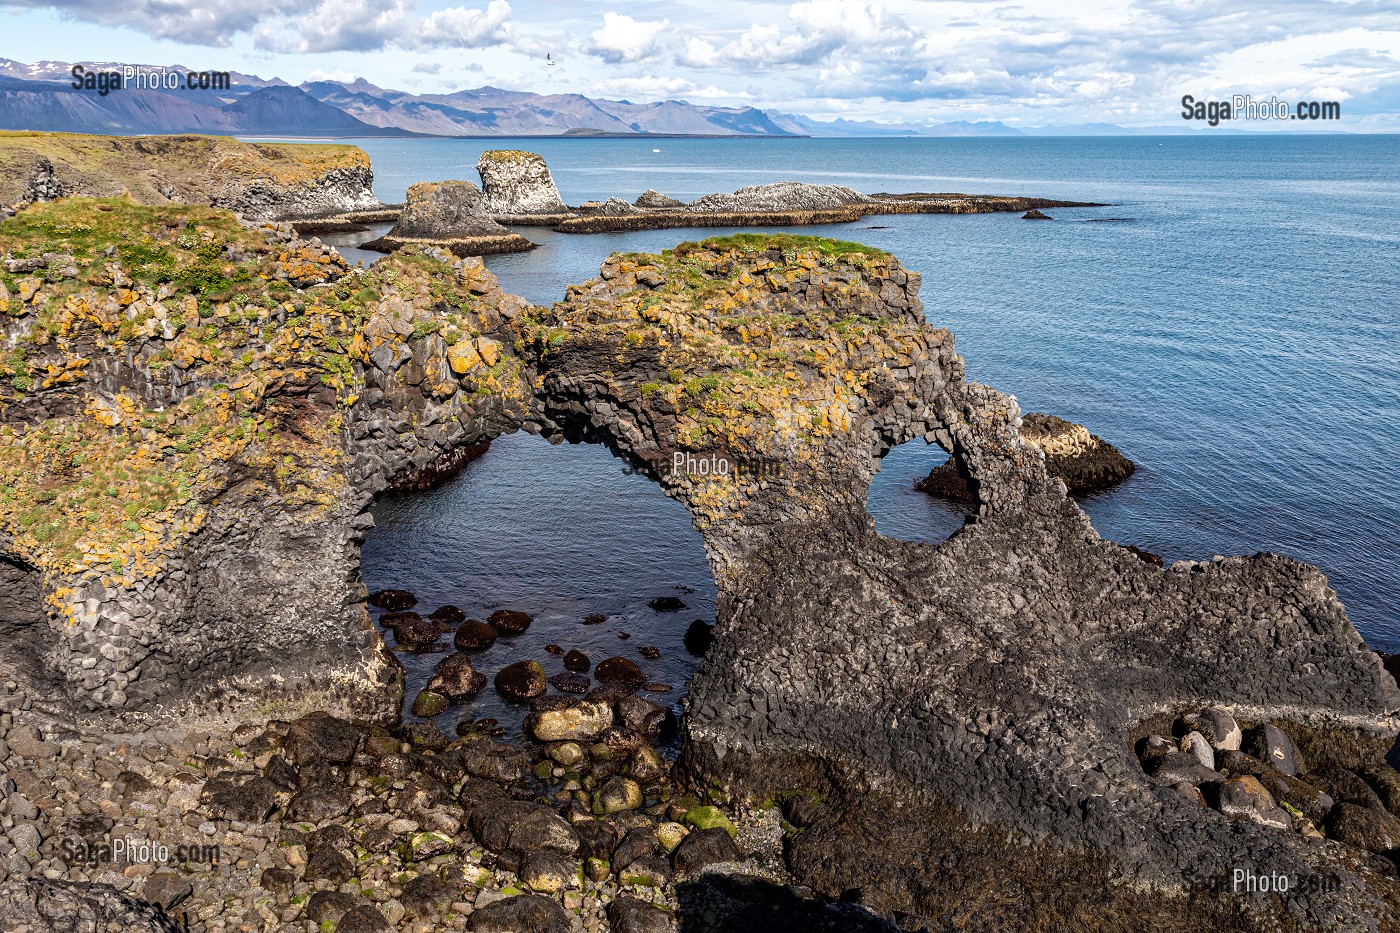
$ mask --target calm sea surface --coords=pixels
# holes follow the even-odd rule
[[[1017,395],[1023,408],[1077,420],[1116,445],[1140,466],[1128,483],[1082,501],[1101,534],[1179,559],[1275,550],[1321,566],[1372,647],[1400,651],[1400,612],[1395,603],[1400,531],[1400,137],[1259,137],[1199,138],[843,140],[359,140],[373,158],[378,195],[395,202],[415,180],[477,179],[474,166],[484,148],[524,148],[544,154],[566,202],[636,196],[649,187],[683,199],[778,180],[842,183],[866,192],[957,191],[1113,202],[1113,207],[1052,211],[1054,223],[1024,223],[1015,215],[869,217],[854,224],[794,231],[839,236],[887,249],[922,276],[927,318],[954,331],[970,377]],[[561,670],[542,649],[547,642],[636,658],[652,676],[681,688],[697,662],[680,645],[691,618],[713,618],[713,590],[699,539],[682,508],[598,447],[553,447],[535,437],[502,438],[453,485],[429,494],[384,500],[362,564],[370,587],[405,586],[419,593],[425,610],[450,601],[475,614],[506,605],[538,613],[532,632],[481,657],[486,673],[527,654]],[[669,230],[578,237],[521,227],[539,250],[487,260],[506,288],[539,303],[553,302],[615,250],[655,250],[722,231]],[[918,442],[890,453],[868,502],[882,532],[907,539],[941,540],[961,523],[961,515],[909,488],[945,455]],[[646,601],[679,592],[690,607],[676,616],[653,613]],[[471,716],[510,714],[489,690],[467,710]],[[579,618],[596,610],[617,614],[607,625],[582,627]],[[662,648],[661,660],[644,660],[636,649],[647,644]],[[409,659],[419,678],[437,657]]]

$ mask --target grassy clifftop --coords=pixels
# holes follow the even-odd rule
[[[113,196],[125,192],[143,204],[161,204],[171,202],[216,203],[230,185],[309,186],[334,170],[370,171],[370,160],[362,150],[351,145],[246,143],[228,137],[191,135],[138,137],[119,137],[78,134],[11,131],[0,132],[0,203],[12,204],[26,199],[31,178],[44,159],[50,164],[65,193],[92,196]]]
[[[411,339],[414,329],[398,326],[404,308],[430,303],[442,309],[434,330],[450,341],[470,338],[482,328],[469,311],[481,302],[474,273],[423,255],[399,254],[369,270],[352,270],[332,251],[294,240],[275,228],[243,227],[226,211],[200,207],[150,207],[117,199],[71,199],[32,206],[0,225],[0,255],[43,268],[0,274],[0,333],[11,340],[0,356],[0,534],[13,538],[13,550],[37,566],[70,571],[106,566],[117,579],[144,575],[159,565],[162,553],[202,523],[206,507],[235,482],[245,496],[264,488],[268,499],[312,510],[329,501],[343,482],[341,420],[360,390],[357,368],[379,345]]]

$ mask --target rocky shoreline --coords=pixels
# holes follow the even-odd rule
[[[916,274],[879,249],[827,239],[752,234],[698,241],[654,255],[615,255],[550,309],[505,294],[479,260],[413,245],[361,270],[282,225],[242,225],[227,210],[71,198],[28,206],[0,227],[0,321],[17,353],[0,359],[0,631],[4,632],[5,831],[12,845],[3,903],[24,906],[74,894],[108,904],[119,889],[149,902],[197,887],[183,902],[205,928],[468,929],[669,930],[679,921],[714,930],[748,910],[798,909],[834,929],[1382,929],[1400,900],[1395,863],[1343,833],[1318,840],[1198,802],[1144,769],[1137,742],[1204,708],[1285,731],[1311,769],[1335,766],[1366,780],[1396,741],[1400,694],[1317,569],[1271,554],[1157,566],[1100,537],[1026,437],[1014,398],[967,380],[951,334],[926,322]],[[458,738],[401,718],[403,671],[370,620],[358,557],[376,495],[455,452],[516,430],[605,445],[690,509],[719,590],[716,625],[679,722],[680,758],[656,761],[652,714],[630,670],[581,694],[540,692],[533,669],[499,685],[531,699],[536,744],[505,747],[465,717]],[[947,449],[976,494],[976,515],[936,547],[879,536],[864,501],[881,456],[914,437]],[[71,834],[106,837],[129,828],[169,845],[209,839],[237,853],[212,871],[181,862],[168,873],[83,868],[61,848]],[[1285,897],[1240,898],[1227,881],[1244,864],[1297,880]],[[444,698],[486,688],[461,661],[441,671]],[[675,469],[676,454],[730,462],[726,474]],[[11,925],[49,930],[37,912]]]

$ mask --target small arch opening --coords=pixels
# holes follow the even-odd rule
[[[895,539],[935,543],[942,542],[958,531],[977,510],[976,499],[965,477],[960,474],[955,460],[938,445],[916,438],[890,449],[879,459],[879,468],[867,492],[866,507],[879,533]]]
[[[376,524],[362,546],[361,573],[370,592],[405,590],[417,600],[409,610],[427,619],[447,605],[462,613],[441,613],[442,630],[424,650],[408,646],[390,607],[371,605],[370,612],[406,669],[404,720],[413,721],[413,702],[439,663],[456,651],[463,618],[485,622],[497,611],[523,612],[532,619],[518,635],[501,632],[487,647],[466,650],[473,669],[487,679],[479,694],[426,717],[451,737],[459,724],[495,720],[481,730],[511,739],[521,736],[532,704],[504,697],[495,686],[497,672],[520,661],[538,662],[550,682],[545,694],[579,699],[578,690],[597,688],[596,665],[617,656],[636,664],[646,681],[636,694],[671,711],[672,724],[708,641],[702,636],[714,622],[716,590],[701,537],[684,506],[601,444],[554,443],[539,436],[521,432],[499,437],[448,482],[425,492],[385,492],[372,509]],[[590,662],[587,671],[569,670],[564,653],[581,651]],[[662,738],[663,748],[676,741],[673,727]],[[568,673],[584,676],[584,681],[557,680]]]

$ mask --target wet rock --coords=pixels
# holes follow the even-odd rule
[[[1037,209],[1031,209],[1022,215],[1021,219],[1036,220],[1052,220],[1053,218]]]
[[[607,917],[613,933],[674,933],[678,929],[675,917],[673,913],[638,898],[621,894],[609,903],[607,909]]]
[[[541,809],[554,813],[541,805],[500,796],[480,798],[469,816],[469,825],[473,835],[480,843],[494,852],[505,852],[509,847],[511,834],[517,825],[528,815]]]
[[[1286,803],[1302,813],[1314,822],[1321,822],[1335,802],[1333,797],[1311,784],[1301,779],[1283,775],[1268,768],[1266,773],[1258,776],[1261,784],[1269,791],[1280,804]]]
[[[820,795],[813,792],[795,794],[783,803],[783,814],[791,825],[801,828],[811,825],[818,817],[822,808],[822,803]]]
[[[504,609],[495,611],[486,620],[504,636],[511,636],[520,634],[526,631],[533,621],[533,617],[525,612]]]
[[[436,875],[426,871],[404,884],[399,900],[410,919],[431,919],[446,910],[453,900],[455,893],[454,889]]]
[[[437,625],[414,612],[395,613],[392,629],[397,643],[412,649],[423,649],[434,644],[441,632]]]
[[[614,822],[605,820],[583,819],[571,825],[579,840],[578,856],[586,860],[593,859],[609,862],[615,849],[619,843],[622,835]]]
[[[430,830],[413,833],[409,838],[409,848],[412,860],[416,862],[422,862],[453,851],[456,843],[452,837],[442,832]]]
[[[611,657],[599,663],[594,671],[594,677],[602,684],[619,685],[634,689],[645,683],[647,679],[638,666],[629,659],[621,657]]]
[[[1271,773],[1278,773],[1266,763],[1244,752],[1227,750],[1216,754],[1216,768],[1222,773],[1231,776],[1250,775],[1261,777]]]
[[[460,786],[457,796],[458,801],[469,816],[478,806],[487,801],[506,799],[505,791],[498,785],[488,780],[473,777],[466,780]]]
[[[305,844],[309,851],[316,848],[327,847],[338,849],[350,849],[353,845],[353,841],[348,830],[339,824],[331,824],[316,830],[307,836]]]
[[[1264,724],[1252,729],[1242,750],[1266,762],[1281,773],[1291,776],[1297,776],[1300,771],[1304,770],[1300,756],[1288,735],[1280,729],[1270,724]]]
[[[500,632],[493,626],[480,620],[468,619],[460,625],[454,637],[454,646],[460,651],[480,651],[489,647],[499,638]]]
[[[695,619],[689,626],[684,636],[684,644],[687,651],[693,655],[704,656],[714,642],[713,627],[701,619]]]
[[[461,759],[464,770],[473,776],[506,784],[510,784],[523,780],[529,772],[531,764],[529,756],[520,750],[508,745],[498,746],[488,741],[481,741],[461,750]]]
[[[487,682],[485,676],[474,669],[467,654],[459,652],[450,655],[437,664],[427,684],[427,689],[439,693],[453,701],[459,701],[472,697],[481,692]]]
[[[639,652],[644,658],[651,659],[655,659],[660,658],[661,654],[660,650],[657,647],[648,645],[639,648]]]
[[[541,895],[519,895],[493,903],[475,910],[468,919],[467,928],[471,933],[570,933],[571,929],[568,916],[557,902]]]
[[[1218,772],[1206,767],[1193,755],[1182,752],[1176,752],[1149,760],[1145,768],[1147,773],[1162,783],[1170,785],[1181,783],[1199,785],[1206,782],[1219,780],[1221,776]]]
[[[1292,821],[1288,813],[1279,807],[1272,796],[1254,776],[1233,777],[1210,785],[1208,797],[1222,813],[1233,818],[1244,819],[1275,829],[1292,829]]]
[[[581,886],[582,868],[580,863],[558,852],[544,849],[527,852],[521,861],[520,878],[528,888],[542,894],[556,894],[568,888],[575,888]]]
[[[444,605],[435,610],[430,614],[429,619],[444,630],[458,626],[467,619],[465,612],[458,607],[451,605]]]
[[[1197,732],[1203,735],[1215,751],[1241,751],[1242,732],[1234,717],[1225,711],[1217,708],[1207,708],[1182,715],[1179,726],[1182,733]]]
[[[728,832],[722,826],[706,829],[699,829],[688,834],[676,850],[673,857],[673,863],[678,877],[694,877],[711,865],[725,863],[739,862],[744,859]]]
[[[532,714],[527,723],[527,727],[537,740],[545,742],[575,740],[592,741],[613,724],[613,711],[610,705],[596,701],[582,700],[560,708],[540,710]]]
[[[587,675],[566,671],[554,675],[549,680],[550,684],[563,693],[578,694],[584,694],[588,692],[591,682]]]
[[[1325,819],[1324,828],[1328,838],[1380,854],[1388,854],[1400,849],[1400,821],[1386,812],[1346,802],[1335,804]]]
[[[412,705],[411,711],[413,715],[426,718],[435,716],[447,710],[451,705],[449,698],[442,694],[425,688],[417,694]]]
[[[688,607],[679,597],[668,595],[652,599],[648,604],[650,608],[657,612],[668,613],[680,611]]]
[[[350,792],[344,788],[327,785],[314,785],[299,792],[292,798],[287,807],[287,816],[288,820],[318,823],[338,818],[348,813],[351,806]]]
[[[583,624],[588,625],[595,625],[605,623],[610,616],[603,613],[595,613],[587,615],[583,620]]]
[[[368,597],[369,604],[387,610],[403,610],[411,608],[417,604],[417,598],[409,591],[398,589],[385,589],[372,594]]]
[[[555,655],[561,655],[565,654],[565,649],[560,645],[551,643],[545,646],[545,651],[550,654]]]
[[[571,650],[564,655],[563,660],[563,664],[568,671],[579,673],[583,673],[588,671],[591,665],[588,657],[584,652],[577,650]]]
[[[361,734],[355,726],[343,720],[326,713],[312,713],[290,724],[284,742],[284,747],[293,763],[300,767],[315,763],[346,764],[352,759],[360,742]]]
[[[337,891],[319,891],[311,896],[306,907],[306,918],[318,925],[329,923],[333,925],[338,923],[344,915],[356,906],[355,900],[350,896]]]
[[[629,729],[614,726],[606,730],[600,738],[601,743],[608,749],[609,759],[614,760],[620,760],[629,756],[644,744],[642,737],[637,733]]]
[[[629,729],[645,737],[654,737],[661,734],[667,722],[670,710],[635,695],[628,695],[617,702],[617,711],[624,725]]]
[[[1206,768],[1215,770],[1215,751],[1205,737],[1201,733],[1193,731],[1182,737],[1181,744],[1181,751],[1193,755]]]
[[[671,692],[674,688],[669,684],[657,682],[647,682],[642,685],[641,690],[653,693],[664,693]]]
[[[423,750],[439,752],[447,748],[451,740],[434,724],[430,722],[409,722],[401,725],[398,730],[403,740],[411,744],[415,750]]]
[[[339,923],[335,927],[335,933],[387,933],[393,928],[378,908],[371,904],[362,904],[343,914]]]
[[[658,854],[644,856],[633,860],[624,868],[614,870],[619,884],[627,886],[650,887],[660,887],[670,883],[672,876],[671,864],[662,856]]]
[[[296,883],[296,876],[288,870],[274,867],[265,870],[260,877],[259,886],[271,893],[279,895],[290,895]],[[147,885],[149,889],[149,880]]]
[[[207,811],[215,817],[249,823],[261,823],[275,810],[279,788],[265,777],[257,775],[222,774],[212,776],[206,781],[202,793]]]
[[[519,661],[504,668],[495,676],[495,685],[497,692],[508,699],[521,700],[529,699],[543,694],[547,688],[547,682],[544,670],[536,661]]]
[[[656,749],[649,745],[644,744],[639,747],[633,755],[628,767],[628,772],[631,777],[644,784],[654,783],[664,778],[668,771],[668,767],[664,758]]]
[[[641,787],[633,780],[615,775],[607,781],[597,793],[594,800],[594,813],[604,815],[639,809],[643,802]]]

